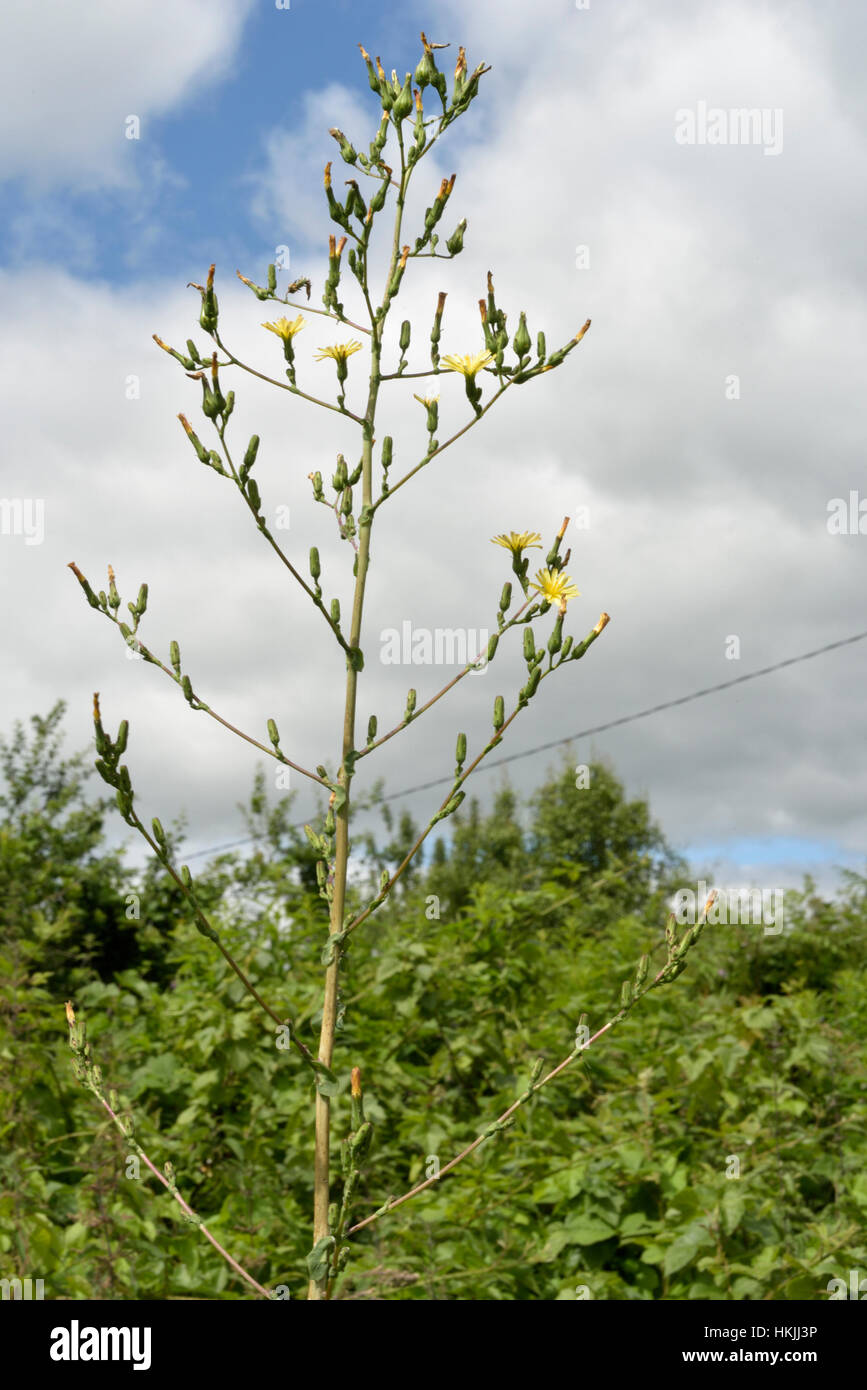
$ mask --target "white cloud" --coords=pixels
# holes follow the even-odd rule
[[[862,366],[867,297],[855,253],[853,171],[865,147],[835,88],[834,66],[802,9],[784,26],[771,10],[727,9],[724,27],[661,6],[650,22],[633,10],[570,12],[544,23],[545,7],[492,7],[484,0],[453,32],[497,21],[468,57],[495,63],[461,136],[424,166],[406,224],[413,229],[443,173],[459,172],[443,228],[468,215],[467,251],[456,262],[413,261],[395,315],[414,322],[411,370],[423,370],[437,289],[449,289],[441,351],[470,351],[480,344],[477,303],[489,268],[513,326],[520,307],[555,347],[592,316],[592,331],[560,371],[509,393],[485,421],[382,508],[375,535],[358,728],[376,711],[381,729],[399,721],[410,684],[424,701],[449,675],[433,668],[388,668],[377,662],[379,631],[409,618],[415,626],[490,626],[508,563],[489,536],[510,528],[555,531],[564,513],[589,506],[591,528],[573,532],[570,571],[582,592],[569,614],[573,632],[585,632],[605,608],[613,621],[585,660],[546,685],[503,752],[517,751],[758,668],[862,628],[865,537],[827,534],[827,501],[863,484]],[[7,276],[9,350],[2,365],[9,401],[10,495],[46,496],[48,537],[28,553],[4,537],[0,556],[18,600],[6,617],[5,645],[21,654],[7,690],[4,723],[65,693],[75,705],[75,743],[89,737],[89,692],[101,688],[108,722],[132,718],[130,765],[149,809],[165,818],[186,804],[198,845],[232,839],[255,756],[188,709],[165,677],[126,660],[117,635],[85,606],[63,564],[74,558],[95,582],[110,559],[129,598],[146,577],[152,590],[145,632],[163,652],[175,636],[205,699],[261,739],[269,713],[305,762],[334,758],[342,669],[322,624],[254,533],[229,485],[198,465],[173,416],[182,408],[195,420],[195,387],[148,343],[151,330],[180,345],[194,328],[196,295],[158,283],[110,290],[54,274],[34,304],[30,283]],[[679,843],[787,836],[863,851],[867,787],[854,759],[863,644],[581,743],[575,755],[610,754],[635,791],[647,790],[667,832]],[[310,504],[308,472],[330,474],[337,449],[358,457],[354,426],[241,378],[236,436],[261,433],[260,481],[266,504],[290,503],[290,545],[302,571],[315,542],[346,611],[349,560],[327,512]],[[294,237],[292,275],[314,274],[312,306],[320,307],[322,259],[302,264],[304,245],[323,246],[329,230],[320,180],[325,159],[344,169],[327,129],[334,123],[356,138],[376,123],[367,88],[308,93],[299,127],[271,135],[254,197],[258,219]],[[494,695],[519,686],[523,664],[508,651],[486,675],[464,680],[453,697],[359,768],[398,789],[449,771],[456,729],[484,738]],[[755,149],[680,148],[673,140],[674,110],[704,96],[718,104],[783,106],[787,138],[776,160]],[[257,326],[273,309],[221,283],[220,300],[238,354],[281,377],[279,343]],[[379,435],[394,433],[397,476],[419,456],[423,417],[408,384],[385,383]],[[330,364],[312,364],[312,349],[347,335],[312,316],[297,343],[303,380],[327,397],[334,386]],[[442,439],[466,418],[459,381],[441,378]],[[535,786],[558,755],[545,752],[510,768],[519,787]],[[75,327],[75,349],[57,363],[57,334]],[[361,388],[363,356],[350,360],[350,406]],[[127,374],[141,375],[142,400],[124,400]],[[728,635],[741,637],[741,661],[725,659]],[[575,246],[590,246],[590,269],[575,269]],[[740,376],[740,400],[725,399],[725,378]],[[434,793],[411,800],[420,818]],[[345,278],[347,312],[358,311]]]
[[[4,40],[0,55],[0,88],[4,93],[0,121],[0,178],[23,177],[33,189],[45,191],[52,186],[76,187],[77,192],[134,185],[140,175],[139,160],[153,158],[147,147],[148,123],[186,102],[202,85],[217,80],[227,71],[253,0],[150,0],[146,5],[124,5],[112,0],[88,0],[87,5],[71,5],[62,0],[10,0],[4,7]],[[141,141],[126,139],[125,122],[132,115],[141,121]]]

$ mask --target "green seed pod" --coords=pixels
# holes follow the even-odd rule
[[[392,111],[392,118],[396,124],[402,121],[409,115],[413,108],[413,100],[411,87],[412,79],[412,73],[407,73],[402,87],[393,104]]]
[[[351,1155],[355,1165],[360,1165],[366,1157],[370,1148],[373,1136],[373,1127],[370,1121],[365,1121],[360,1127],[357,1132],[350,1137],[349,1143]]]
[[[382,467],[386,472],[392,463],[393,451],[393,440],[391,436],[385,436],[383,440],[382,451]]]
[[[192,339],[188,339],[186,345],[189,355],[194,361],[194,363],[201,363],[202,359]]]
[[[504,708],[504,699],[500,694],[495,698],[493,718],[493,726],[496,731],[502,728],[505,719]]]
[[[547,650],[551,656],[555,655],[560,649],[562,645],[562,635],[563,617],[559,614],[547,643]]]
[[[385,204],[388,187],[387,181],[383,180],[370,199],[369,207],[369,211],[375,214],[382,210]]]
[[[540,331],[537,335],[537,353],[540,361],[544,361],[546,354],[546,340],[544,332]]]
[[[564,639],[561,656],[561,660],[566,660],[568,657],[572,647],[573,639],[571,634]]]
[[[409,320],[404,320],[401,325],[399,344],[402,352],[404,352],[410,347],[411,333],[411,324]]]
[[[535,658],[535,647],[533,634],[531,629],[528,625],[524,630],[523,645],[523,653],[525,661],[529,664],[533,662]]]
[[[494,658],[497,648],[499,640],[499,634],[493,634],[489,640],[487,652],[487,661],[490,662]]]
[[[254,479],[248,479],[246,486],[246,495],[254,511],[258,514],[261,507],[261,500],[257,484]]]
[[[160,846],[164,846],[166,842],[166,838],[164,830],[158,818],[153,818],[152,823],[153,836]]]
[[[139,616],[143,616],[146,611],[148,595],[148,585],[145,583],[141,585],[135,606],[135,611]]]
[[[184,695],[188,702],[192,703],[193,697],[193,692],[190,679],[188,675],[183,675],[181,682]]]
[[[343,489],[340,505],[340,511],[343,516],[351,516],[353,507],[353,495],[352,488],[348,486]]]
[[[535,693],[541,678],[541,669],[537,665],[531,673],[525,689],[527,698],[531,698]]]
[[[317,547],[312,547],[310,551],[309,562],[310,573],[314,580],[318,580],[321,573],[321,567],[319,553]]]
[[[249,472],[255,463],[260,441],[260,437],[254,434],[251,438],[243,460],[243,469],[245,473]]]
[[[378,720],[376,715],[371,715],[368,720],[367,735],[367,743],[369,744],[375,741],[378,727]]]
[[[331,619],[335,625],[339,625],[340,621],[341,612],[339,599],[336,598],[331,601]]]
[[[357,161],[358,156],[356,151],[342,131],[337,128],[331,128],[328,133],[338,142],[341,156],[346,163],[353,164]]]
[[[467,224],[466,219],[462,219],[455,231],[446,243],[447,249],[451,255],[458,255],[463,249],[463,240]]]
[[[341,491],[346,486],[348,475],[347,465],[344,456],[338,453],[337,460],[337,467],[332,479],[332,486],[335,491]]]
[[[503,613],[507,611],[511,603],[512,593],[512,584],[507,582],[503,588],[499,604],[499,611]]]
[[[180,676],[180,657],[179,644],[173,640],[170,644],[170,661],[176,675]]]
[[[272,718],[268,718],[267,725],[269,738],[276,750],[279,744],[279,733],[275,722]]]
[[[467,737],[465,733],[459,733],[457,738],[455,758],[456,756],[456,762],[460,767],[464,762],[467,755]]]
[[[276,272],[276,268],[274,264],[269,264],[267,272],[267,279],[268,289],[273,292],[276,290],[277,285]]]
[[[519,325],[514,338],[512,346],[517,356],[520,358],[528,354],[531,346],[531,340],[526,322],[526,314],[522,311],[519,316]]]
[[[120,724],[117,737],[115,744],[115,756],[119,758],[125,751],[127,746],[129,727],[128,720],[123,720]]]

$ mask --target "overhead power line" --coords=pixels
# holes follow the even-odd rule
[[[662,711],[684,705],[707,696],[762,677],[782,669],[817,657],[858,642],[867,638],[866,630],[848,637],[734,678],[646,708],[631,714],[584,729],[567,736],[537,745],[532,748],[480,764],[478,771],[489,770],[623,725],[643,719]],[[454,777],[444,776],[381,797],[382,802],[391,801],[452,782]],[[230,843],[194,852],[186,857],[190,859],[221,852],[250,843],[258,837],[248,836]],[[302,829],[306,822],[300,822],[292,828]]]

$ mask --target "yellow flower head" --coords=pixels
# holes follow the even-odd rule
[[[262,323],[262,326],[280,336],[284,342],[292,339],[305,325],[305,321],[302,315],[298,315],[291,323],[287,318],[282,317],[275,322]]]
[[[414,393],[414,398],[425,407],[428,408],[439,400],[439,395],[433,396],[420,396]]]
[[[447,370],[458,372],[467,378],[474,379],[477,373],[495,359],[489,349],[478,353],[460,356],[454,355],[444,356],[439,365]]]
[[[513,554],[519,554],[524,548],[541,548],[541,537],[539,533],[531,532],[517,533],[513,532],[493,537],[491,541],[511,550]]]
[[[330,358],[338,362],[345,362],[348,357],[361,349],[362,344],[354,339],[348,342],[319,349],[315,360],[319,361]]]
[[[549,568],[537,571],[536,582],[529,586],[538,592],[545,601],[551,604],[557,604],[563,612],[569,599],[580,595],[577,587],[570,581],[568,576],[559,571],[552,572]]]

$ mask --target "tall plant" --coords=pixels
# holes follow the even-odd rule
[[[129,733],[126,719],[113,740],[102,726],[98,697],[93,700],[98,771],[114,789],[122,817],[140,834],[182,891],[196,926],[219,949],[277,1032],[278,1046],[294,1049],[315,1079],[313,1245],[308,1259],[310,1299],[329,1299],[349,1256],[349,1237],[437,1181],[486,1140],[510,1124],[517,1110],[626,1013],[642,994],[678,974],[703,919],[680,939],[670,925],[667,962],[651,979],[647,955],[624,987],[621,1011],[592,1037],[582,1017],[571,1054],[545,1077],[539,1061],[523,1094],[440,1173],[351,1226],[355,1191],[370,1154],[373,1128],[364,1115],[360,1069],[352,1068],[350,1133],[341,1146],[341,1200],[332,1203],[331,1110],[342,1084],[333,1067],[340,973],[348,943],[389,896],[433,828],[459,808],[466,782],[553,673],[582,658],[610,620],[605,613],[581,641],[564,632],[569,602],[579,594],[566,572],[570,552],[561,555],[568,517],[552,539],[543,564],[531,579],[528,551],[542,548],[539,532],[511,530],[492,539],[510,553],[513,579],[503,585],[496,610],[496,632],[448,684],[420,705],[412,688],[401,721],[381,733],[373,716],[359,741],[356,712],[359,684],[364,671],[365,593],[371,558],[371,537],[382,507],[399,505],[398,491],[474,428],[505,394],[560,366],[588,331],[589,319],[570,341],[550,353],[542,331],[533,343],[523,311],[511,336],[489,272],[486,296],[479,300],[482,345],[463,354],[439,355],[447,293],[439,292],[429,337],[430,366],[408,371],[412,327],[408,319],[392,332],[393,311],[411,261],[425,257],[452,260],[464,248],[465,218],[443,242],[438,229],[454,190],[455,175],[441,180],[414,238],[404,227],[408,188],[419,165],[478,95],[485,64],[470,72],[461,46],[450,91],[431,44],[422,32],[423,57],[402,82],[359,46],[382,117],[366,154],[332,128],[342,161],[370,184],[350,176],[341,201],[333,185],[331,161],[324,168],[324,190],[330,216],[343,235],[329,237],[328,271],[320,308],[310,306],[311,279],[296,279],[279,295],[277,267],[270,264],[264,287],[237,273],[257,299],[292,311],[262,324],[281,344],[285,379],[275,378],[239,359],[222,338],[213,264],[202,286],[199,323],[213,346],[203,353],[190,338],[183,353],[155,339],[201,387],[201,411],[218,447],[207,447],[183,413],[179,418],[199,460],[237,488],[260,533],[320,615],[345,666],[345,695],[336,768],[303,766],[284,751],[275,720],[267,719],[268,744],[230,724],[195,691],[173,640],[167,664],[144,644],[138,630],[149,600],[146,583],[128,606],[130,621],[120,618],[121,598],[110,566],[107,591],[96,592],[75,564],[70,565],[90,605],[116,625],[124,641],[178,684],[191,708],[205,713],[278,763],[295,770],[329,795],[320,826],[305,828],[318,857],[317,883],[328,908],[320,1037],[314,1052],[283,1010],[267,1003],[225,946],[201,904],[188,866],[176,867],[159,818],[148,828],[138,814],[124,754]],[[465,733],[458,733],[452,785],[395,871],[383,870],[377,893],[355,911],[347,906],[353,780],[363,760],[414,724],[470,672],[495,659],[504,637],[521,628],[527,679],[507,706],[503,695],[495,696],[490,736],[472,753]],[[235,368],[354,423],[358,432],[358,460],[338,456],[329,485],[319,470],[311,474],[313,500],[333,511],[352,566],[355,593],[347,620],[337,599],[326,601],[318,548],[309,553],[309,578],[273,535],[253,472],[260,444],[255,434],[238,463],[227,438],[236,393],[223,390],[221,374]],[[439,396],[413,393],[423,410],[428,443],[405,472],[396,467],[392,437],[379,426],[380,393],[387,382],[441,376],[448,372],[462,376],[470,413],[440,441]],[[319,348],[318,360],[333,360],[336,376],[335,399],[326,401],[306,390],[295,344],[311,313],[356,334]],[[83,1022],[67,1007],[76,1071],[192,1220],[202,1223],[179,1195],[170,1164],[162,1176],[132,1136],[132,1128],[90,1057]],[[351,358],[365,350],[366,401],[346,403]],[[392,222],[384,273],[377,274],[373,254],[374,226],[384,217]],[[269,1294],[229,1256],[204,1226],[203,1232],[260,1294]],[[348,278],[359,307],[350,319],[341,297]],[[381,439],[377,469],[373,446]]]

